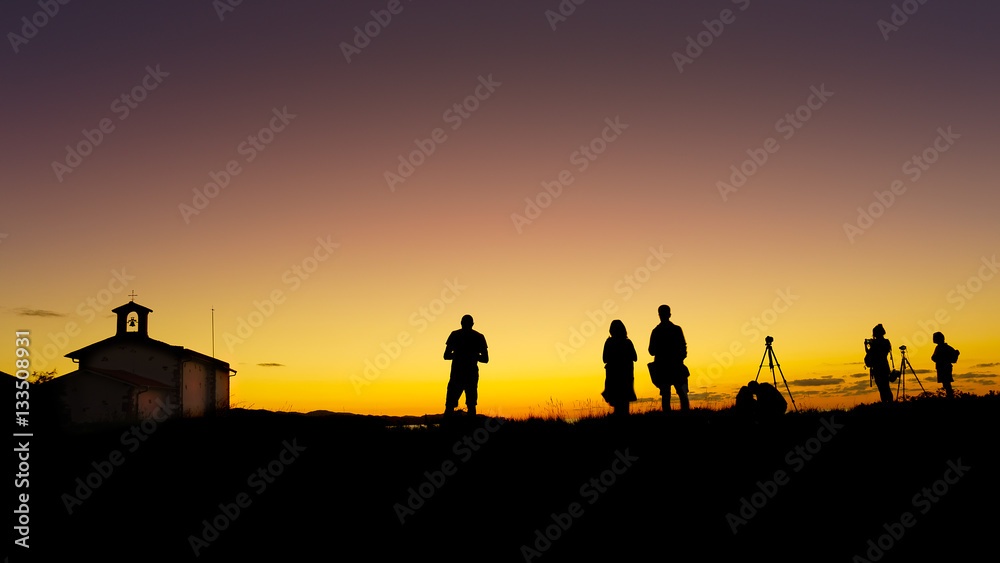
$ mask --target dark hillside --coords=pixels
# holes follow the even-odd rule
[[[1000,397],[922,400],[903,405],[859,407],[849,412],[791,413],[769,424],[752,423],[725,412],[635,416],[624,424],[604,418],[571,423],[537,420],[502,422],[483,418],[440,427],[392,427],[375,417],[315,416],[239,411],[220,419],[168,421],[140,439],[119,429],[68,436],[35,434],[33,448],[31,551],[110,561],[163,560],[386,560],[580,561],[609,557],[650,557],[680,561],[713,561],[749,557],[771,561],[851,561],[856,554],[868,560],[907,561],[949,557],[964,560],[993,547],[1000,463],[995,441]],[[64,494],[78,496],[89,476],[94,488],[67,514]],[[95,477],[116,450],[122,455],[107,477]]]

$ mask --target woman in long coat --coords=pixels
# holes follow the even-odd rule
[[[637,354],[633,344],[628,338],[626,328],[621,320],[613,320],[610,326],[610,337],[606,340],[603,353],[606,373],[605,386],[602,396],[613,407],[615,416],[627,416],[629,412],[629,402],[638,400],[634,390],[634,363],[637,359]]]

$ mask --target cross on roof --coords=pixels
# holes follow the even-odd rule
[[[132,290],[132,292],[128,295],[131,297],[131,301],[134,302],[134,298],[138,295],[136,295],[134,290]]]

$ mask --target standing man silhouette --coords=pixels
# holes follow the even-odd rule
[[[469,315],[464,315],[461,320],[461,329],[453,331],[448,337],[444,354],[444,360],[452,360],[450,378],[447,389],[445,416],[453,414],[462,393],[465,392],[468,415],[475,416],[478,396],[478,385],[479,377],[478,362],[487,363],[489,359],[485,337],[479,332],[472,330],[473,318]]]
[[[687,355],[686,342],[681,328],[670,321],[671,312],[669,306],[661,305],[658,309],[658,314],[661,322],[653,330],[651,334],[648,351],[654,358],[653,366],[657,373],[660,380],[660,386],[662,409],[665,412],[670,410],[670,388],[672,384],[675,388],[680,400],[680,408],[682,412],[689,410],[688,391],[687,379],[689,374],[687,369],[683,362]]]

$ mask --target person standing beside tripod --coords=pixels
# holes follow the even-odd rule
[[[891,352],[891,343],[885,336],[886,332],[881,323],[872,330],[873,339],[865,339],[865,365],[870,368],[870,376],[878,388],[882,403],[893,403],[893,397],[890,386],[890,379],[891,369],[889,363],[888,356]]]
[[[953,381],[953,368],[952,364],[958,361],[959,352],[945,342],[943,333],[939,332],[935,332],[932,337],[933,342],[937,345],[931,359],[935,363],[938,383],[942,383],[947,398],[953,398],[953,392],[951,384]]]

